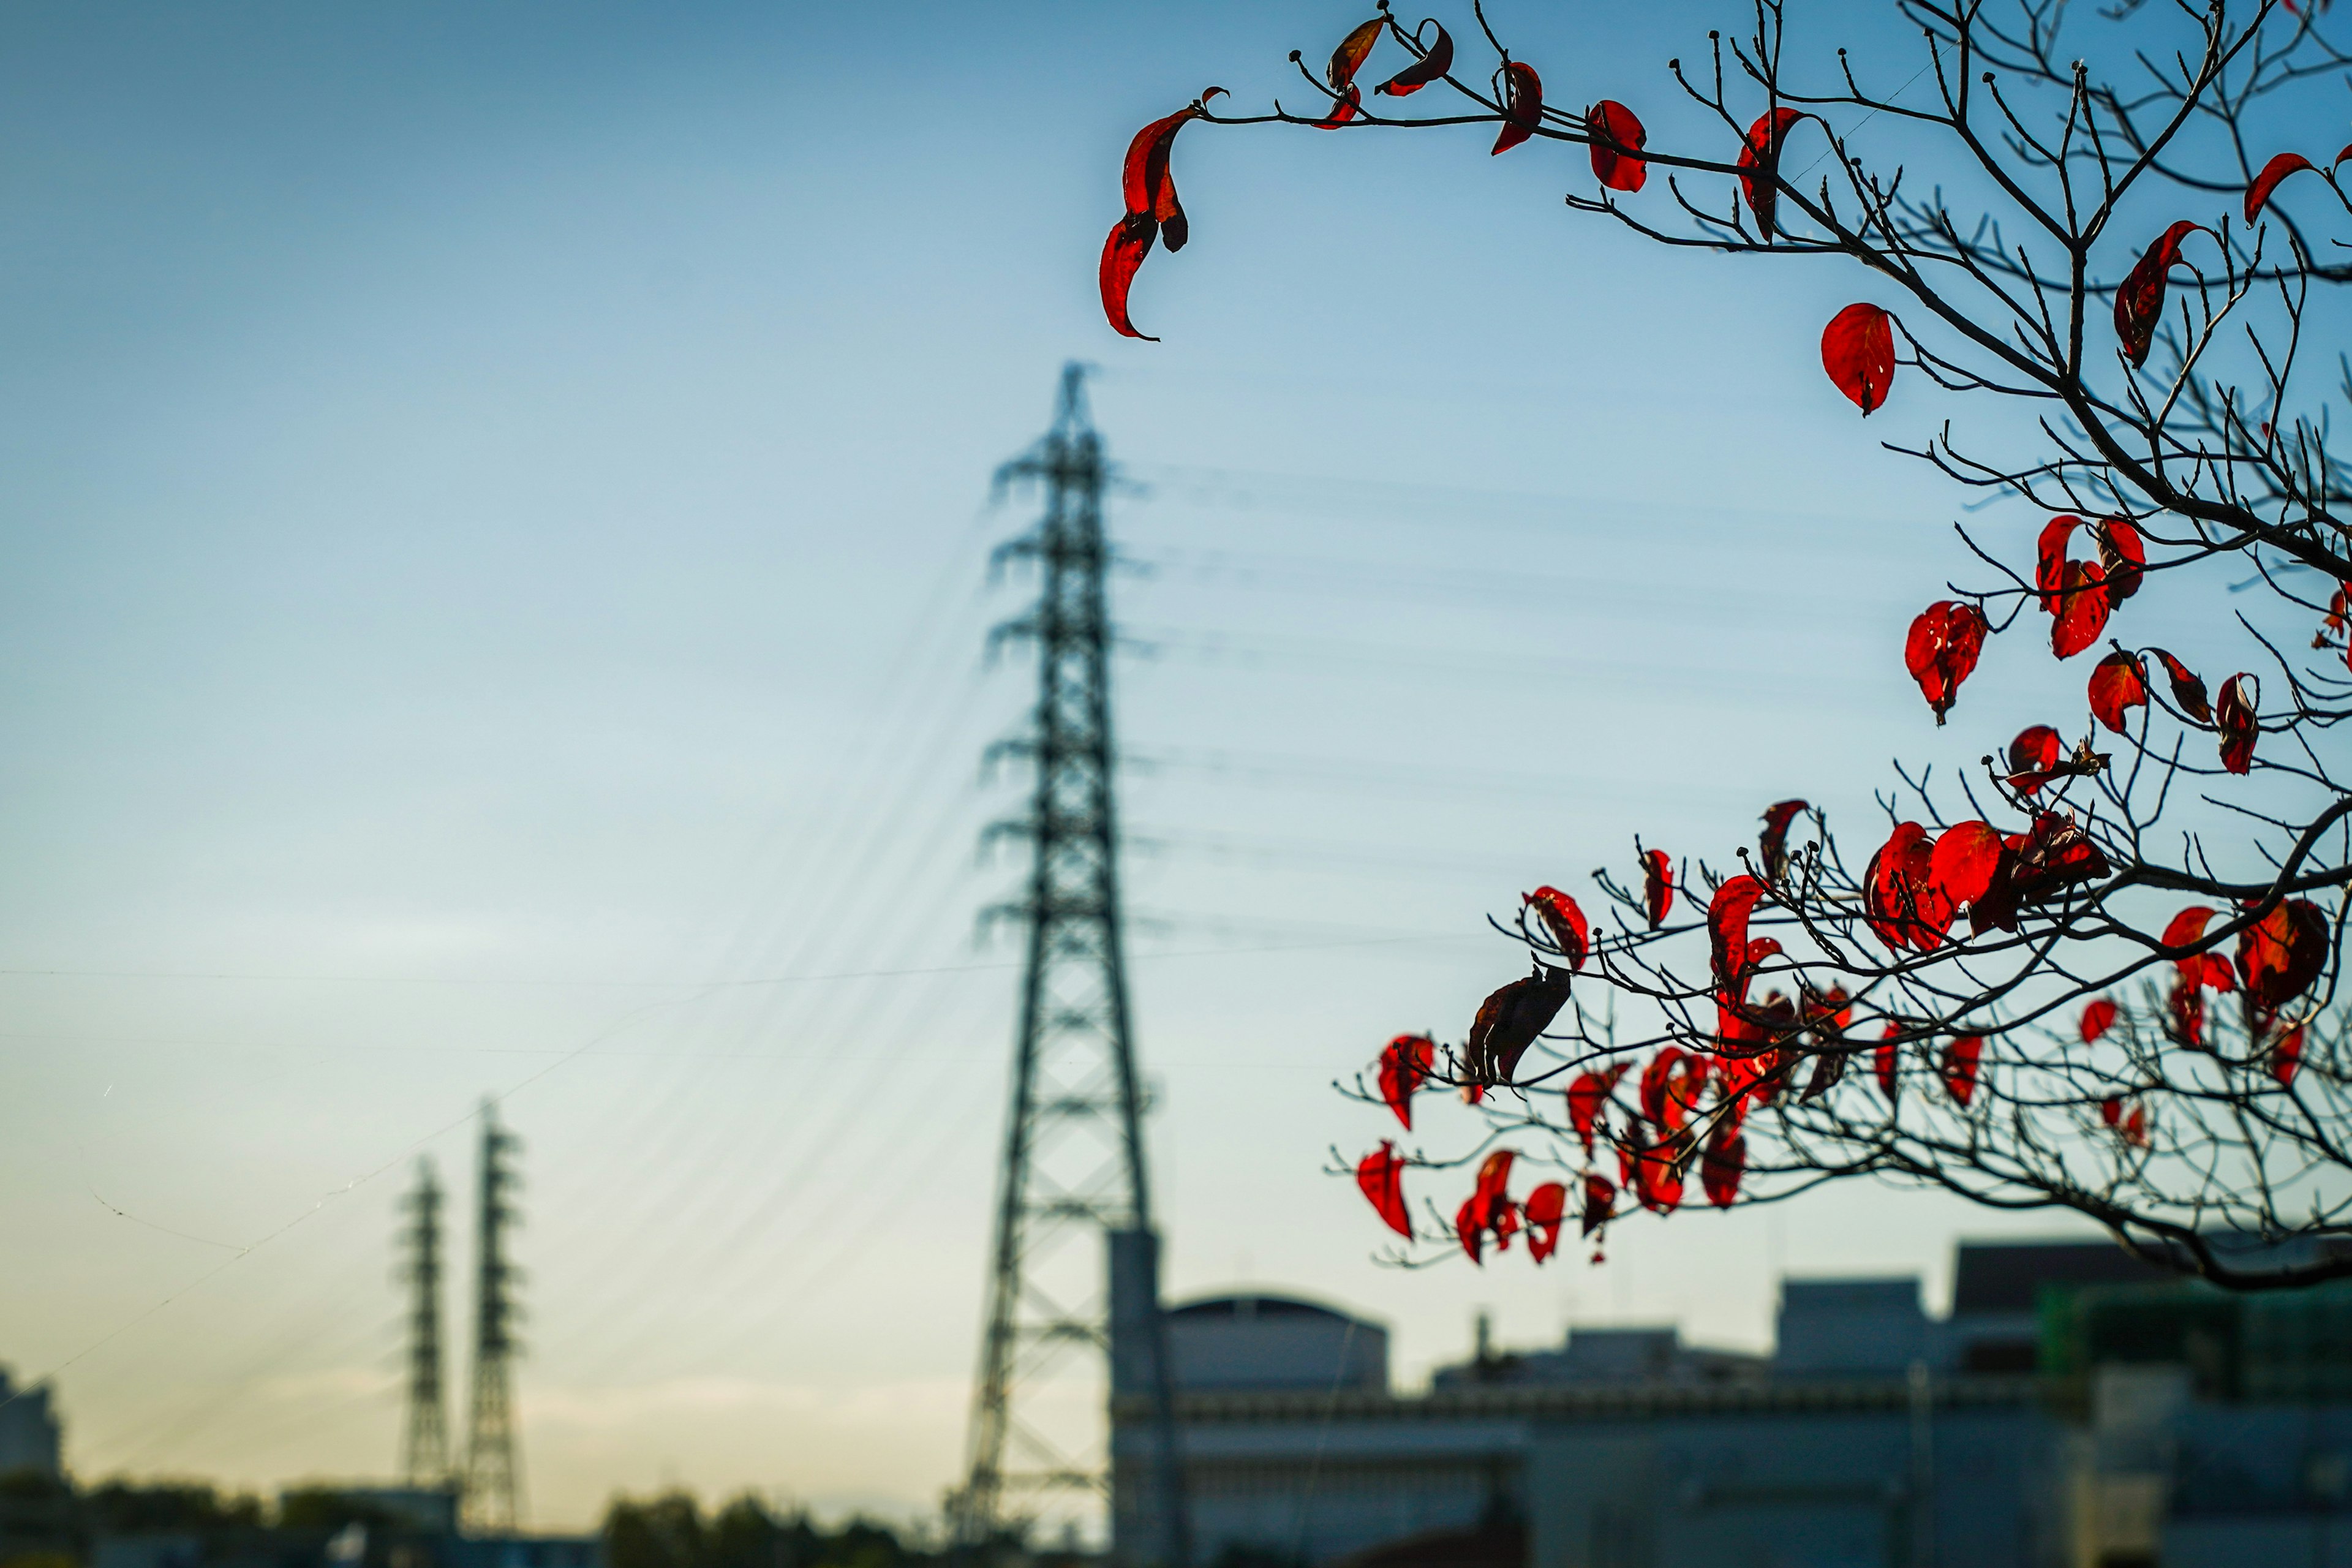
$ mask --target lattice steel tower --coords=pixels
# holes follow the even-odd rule
[[[416,1184],[401,1201],[409,1220],[400,1234],[404,1257],[398,1277],[412,1289],[408,1330],[407,1411],[402,1454],[402,1474],[409,1487],[440,1487],[449,1480],[441,1332],[443,1194],[431,1159],[419,1160]]]
[[[1034,768],[1034,794],[1024,816],[991,830],[1028,838],[1034,856],[1025,896],[994,911],[1026,925],[1027,950],[967,1482],[953,1502],[959,1537],[971,1546],[1012,1525],[1085,1527],[1111,1488],[1113,1443],[1097,1444],[1100,1409],[1072,1400],[1077,1384],[1146,1405],[1149,1453],[1118,1452],[1122,1510],[1114,1521],[1116,1550],[1129,1563],[1181,1565],[1190,1558],[1173,1432],[1123,951],[1115,804],[1103,499],[1108,473],[1100,441],[1087,418],[1081,367],[1065,369],[1056,418],[1047,437],[997,474],[998,489],[1032,482],[1042,489],[1045,511],[1033,531],[999,549],[997,560],[1034,563],[1040,580],[1035,606],[995,634],[1033,643],[1038,650],[1039,696],[1025,731],[992,752],[1024,759]],[[1095,1359],[1113,1349],[1112,1315],[1120,1317],[1117,1366]],[[1129,1282],[1105,1292],[1107,1272]],[[1148,1495],[1140,1520],[1130,1503]]]
[[[483,1103],[479,1176],[476,1306],[470,1415],[464,1491],[465,1517],[476,1530],[493,1532],[514,1531],[522,1514],[522,1476],[511,1405],[509,1366],[520,1348],[516,1330],[522,1313],[512,1294],[521,1273],[507,1258],[506,1233],[520,1218],[512,1198],[521,1184],[511,1161],[520,1149],[520,1139],[499,1125],[493,1102]]]

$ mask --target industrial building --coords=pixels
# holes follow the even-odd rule
[[[1687,1345],[1673,1328],[1573,1329],[1559,1346],[1507,1352],[1486,1344],[1411,1394],[1392,1389],[1385,1330],[1363,1317],[1292,1296],[1237,1295],[1178,1304],[1165,1313],[1193,1560],[1418,1568],[2147,1568],[2278,1563],[2352,1567],[2352,1289],[2242,1299],[2163,1277],[2105,1244],[1962,1244],[1949,1314],[1928,1316],[1916,1279],[1786,1280],[1769,1357]],[[1148,1401],[1115,1383],[1115,1528],[1131,1532],[1156,1514]]]

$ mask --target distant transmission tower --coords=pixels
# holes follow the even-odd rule
[[[1099,1232],[1125,1289],[1112,1289],[1121,1321],[1121,1354],[1107,1392],[1149,1399],[1153,1441],[1140,1477],[1118,1456],[1150,1516],[1115,1518],[1115,1549],[1126,1562],[1183,1568],[1190,1556],[1174,1434],[1124,963],[1118,867],[1103,501],[1107,473],[1100,440],[1087,419],[1081,367],[1066,367],[1055,426],[1035,447],[998,472],[998,487],[1031,481],[1042,488],[1045,513],[1033,531],[1001,548],[998,558],[1034,563],[1041,583],[1034,608],[997,633],[1034,642],[1039,655],[1039,697],[1026,732],[997,748],[1034,766],[1034,791],[1025,816],[992,831],[1028,837],[1034,858],[1025,897],[999,911],[1026,924],[1027,950],[967,1483],[955,1500],[957,1534],[971,1546],[1012,1525],[1080,1527],[1109,1491],[1111,1448],[1056,1420],[1051,1382],[1111,1348],[1103,1250],[1087,1243]]]
[[[521,1140],[498,1124],[494,1105],[486,1100],[482,1108],[475,1331],[470,1416],[464,1493],[467,1520],[477,1530],[493,1532],[513,1531],[522,1513],[522,1479],[511,1405],[509,1366],[520,1349],[516,1331],[521,1311],[512,1294],[520,1272],[507,1258],[506,1233],[520,1218],[512,1200],[520,1180],[511,1163]]]
[[[416,1185],[402,1201],[410,1219],[401,1234],[404,1256],[400,1277],[413,1290],[408,1322],[407,1415],[403,1446],[402,1474],[411,1487],[442,1487],[450,1477],[446,1432],[441,1331],[443,1194],[431,1159],[419,1160]]]

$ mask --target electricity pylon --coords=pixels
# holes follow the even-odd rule
[[[1072,1383],[1148,1396],[1154,1415],[1151,1495],[1159,1516],[1118,1531],[1118,1554],[1133,1563],[1184,1568],[1189,1553],[1156,1275],[1137,1070],[1131,1042],[1118,888],[1106,577],[1109,558],[1101,516],[1108,473],[1100,440],[1086,416],[1082,368],[1066,367],[1055,426],[1037,446],[998,471],[997,488],[1032,482],[1042,489],[1045,513],[1031,531],[1000,548],[997,560],[1034,563],[1040,584],[1034,607],[994,634],[1034,643],[1038,651],[1039,695],[1026,731],[992,752],[1027,760],[1035,774],[1027,813],[990,831],[1028,838],[1033,857],[1025,896],[994,911],[1026,925],[1027,949],[967,1480],[953,1504],[959,1538],[973,1546],[1013,1526],[1082,1526],[1109,1490],[1111,1444],[1094,1445],[1095,1422],[1071,1409]],[[1121,1309],[1142,1344],[1121,1344],[1122,1366],[1141,1372],[1108,1378],[1105,1251],[1086,1243],[1100,1233],[1111,1255],[1143,1258],[1143,1310]]]
[[[506,1232],[520,1219],[512,1199],[520,1180],[511,1163],[521,1140],[498,1124],[494,1105],[486,1100],[482,1108],[472,1390],[464,1494],[467,1521],[478,1531],[512,1532],[522,1515],[522,1477],[511,1405],[509,1365],[520,1348],[516,1331],[521,1313],[512,1293],[521,1273],[507,1258]]]
[[[449,1481],[441,1331],[442,1267],[441,1226],[443,1196],[431,1159],[419,1160],[416,1185],[401,1202],[410,1219],[401,1233],[404,1256],[399,1278],[409,1286],[407,1414],[403,1446],[402,1474],[411,1487],[442,1487]]]

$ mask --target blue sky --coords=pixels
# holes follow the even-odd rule
[[[1330,1089],[1402,1027],[1454,1033],[1520,959],[1482,927],[1528,887],[1632,864],[1632,837],[1721,858],[1791,794],[1864,823],[1889,758],[1965,763],[2041,669],[1999,644],[1940,734],[1900,668],[1902,626],[1966,563],[1949,528],[1959,499],[1876,442],[1920,437],[1947,409],[1915,384],[1865,426],[1818,371],[1819,324],[1864,290],[1850,274],[1653,250],[1565,213],[1581,160],[1543,145],[1490,160],[1479,129],[1410,138],[1189,129],[1174,155],[1194,241],[1145,264],[1134,311],[1157,345],[1108,334],[1092,285],[1128,134],[1213,81],[1259,102],[1358,18],[1315,5],[1003,6],[12,6],[0,20],[0,451],[7,475],[0,685],[0,1361],[57,1376],[77,1468],[279,1480],[383,1473],[394,1457],[393,1205],[417,1153],[469,1180],[467,1112],[491,1092],[526,1140],[530,1359],[520,1373],[534,1517],[583,1524],[615,1488],[766,1486],[824,1507],[925,1508],[961,1452],[1013,989],[1011,948],[974,946],[973,916],[1015,873],[972,847],[1018,789],[979,780],[980,750],[1019,719],[1024,671],[982,663],[985,629],[1021,602],[985,561],[1027,513],[986,507],[989,473],[1043,430],[1060,363],[1091,361],[1098,424],[1138,482],[1111,521],[1149,573],[1118,584],[1118,610],[1156,651],[1119,672],[1132,827],[1138,1007],[1175,1291],[1254,1283],[1319,1293],[1389,1321],[1404,1377],[1462,1352],[1477,1308],[1511,1341],[1553,1340],[1568,1323],[1670,1320],[1718,1342],[1763,1343],[1777,1271],[1927,1271],[1992,1221],[1931,1200],[1856,1189],[1789,1211],[1622,1227],[1608,1265],[1381,1270],[1369,1212],[1323,1165],[1388,1131]],[[1662,103],[1672,38],[1590,5],[1501,10],[1563,99]],[[1986,537],[2014,551],[2039,519],[1988,512]]]

